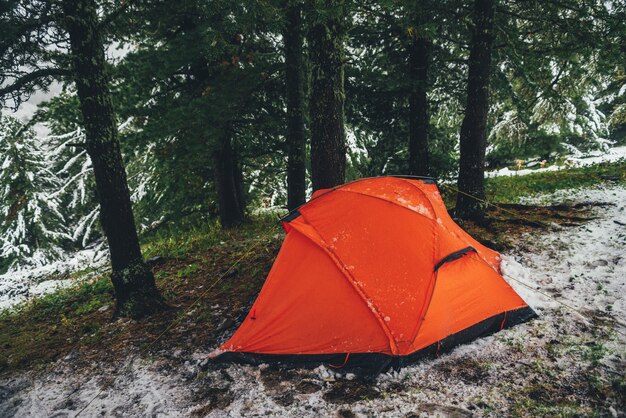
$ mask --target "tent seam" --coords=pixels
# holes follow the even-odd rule
[[[292,226],[299,233],[321,248],[331,259],[338,268],[343,276],[349,283],[352,288],[357,294],[360,299],[364,302],[367,307],[369,312],[373,314],[389,341],[390,349],[393,355],[399,354],[397,343],[391,332],[391,331],[384,321],[378,307],[375,306],[373,301],[361,287],[356,282],[355,278],[347,271],[343,262],[330,248],[317,229],[302,216],[302,217],[306,222],[318,235],[324,245],[314,239],[293,225]]]
[[[430,206],[434,216],[436,216],[436,211],[434,206],[430,200],[429,196],[420,188],[411,182],[404,178],[399,178],[402,182],[408,184],[421,193],[426,200]]]
[[[410,341],[411,347],[417,338],[422,327],[433,297],[438,277],[437,272],[434,272],[430,283],[428,289],[430,291],[430,295],[425,301],[423,309],[421,310],[415,330]],[[409,185],[420,193],[430,206],[434,217],[433,222],[437,223],[439,226],[443,225],[435,221],[440,217],[437,217],[437,212],[428,194],[418,186],[408,180],[403,178],[399,178],[400,181]],[[439,251],[439,235],[437,232],[437,228],[435,227],[432,232],[434,245],[433,246],[432,258],[433,266],[436,264]]]

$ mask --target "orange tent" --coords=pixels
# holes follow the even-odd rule
[[[450,218],[433,179],[386,176],[359,180],[330,189],[317,191],[310,201],[283,218],[286,238],[264,285],[249,313],[237,331],[217,352],[221,360],[301,365],[325,363],[339,367],[364,368],[374,373],[429,355],[435,355],[456,345],[530,319],[535,313],[499,274],[500,255],[474,240]]]

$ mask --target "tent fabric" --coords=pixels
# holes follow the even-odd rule
[[[426,179],[404,178],[387,176],[360,180],[328,190],[318,190],[307,203],[284,219],[286,238],[262,289],[246,318],[231,338],[220,347],[223,359],[253,362],[275,359],[280,362],[299,361],[338,361],[342,366],[357,365],[376,368],[414,358],[426,353],[450,348],[454,345],[529,319],[535,314],[499,273],[500,255],[473,239],[450,218],[434,181]]]

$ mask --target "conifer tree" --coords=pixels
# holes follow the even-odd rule
[[[99,210],[92,165],[87,150],[81,145],[85,143],[85,133],[82,127],[82,119],[77,95],[72,91],[66,91],[39,105],[32,122],[44,123],[50,131],[49,135],[39,140],[46,145],[46,155],[52,171],[62,184],[55,193],[60,201],[65,223],[71,232],[73,244],[72,249],[79,250],[95,245],[99,248],[102,234],[98,224]]]
[[[303,204],[306,197],[306,157],[305,118],[304,67],[303,44],[303,33],[304,29],[302,15],[302,2],[298,0],[286,0],[285,25],[283,32],[285,61],[285,78],[287,113],[287,129],[286,138],[288,150],[287,173],[287,205],[290,211]]]
[[[409,101],[409,174],[415,175],[428,176],[430,171],[429,163],[428,134],[429,129],[428,94],[428,73],[431,56],[432,43],[428,29],[429,17],[428,12],[430,8],[428,4],[423,2],[416,2],[411,14],[413,22],[408,50],[409,72],[408,76],[411,81]]]
[[[165,305],[156,287],[153,275],[142,257],[134,221],[129,191],[117,136],[117,129],[112,104],[105,58],[103,33],[108,17],[99,20],[96,0],[64,0],[45,2],[33,0],[26,2],[12,2],[6,6],[4,23],[9,35],[0,40],[0,66],[4,70],[1,80],[0,98],[12,97],[16,104],[36,88],[46,88],[54,78],[65,77],[75,83],[86,135],[85,147],[92,161],[100,207],[100,221],[109,246],[112,271],[111,277],[115,290],[118,315],[140,317],[162,309]],[[66,46],[65,51],[57,45]]]
[[[156,149],[156,162],[162,170],[170,173],[169,184],[163,183],[167,197],[187,206],[192,202],[194,209],[218,214],[223,227],[228,228],[243,223],[247,197],[245,186],[258,179],[244,177],[243,172],[257,166],[274,165],[273,153],[284,146],[284,118],[283,110],[284,80],[279,77],[282,68],[277,51],[279,45],[269,33],[278,34],[280,14],[265,2],[252,1],[248,3],[207,4],[190,2],[181,4],[169,2],[140,4],[136,17],[130,17],[134,31],[127,38],[138,46],[127,55],[120,66],[121,86],[127,92],[121,99],[121,110],[124,117],[132,117],[138,122],[136,140],[143,145],[153,145]],[[253,153],[256,161],[249,163],[245,157]],[[183,188],[189,184],[197,185],[195,189]]]
[[[475,0],[473,21],[474,25],[470,48],[465,115],[461,126],[460,139],[460,166],[458,180],[459,193],[456,200],[455,215],[461,219],[483,220],[484,215],[484,207],[483,202],[485,198],[484,178],[485,155],[487,144],[487,121],[489,106],[489,98],[490,78],[492,57],[495,4],[495,0]]]
[[[309,9],[310,28],[308,35],[311,70],[311,95],[310,99],[311,125],[311,171],[313,190],[329,188],[343,183],[345,179],[346,161],[346,147],[344,113],[344,105],[345,97],[344,84],[346,5],[344,0],[315,1]]]
[[[56,192],[61,186],[60,180],[51,169],[48,156],[37,139],[32,129],[11,116],[0,116],[0,272],[14,266],[19,260],[28,260],[28,264],[39,267],[60,256],[71,239],[62,211],[61,202]]]

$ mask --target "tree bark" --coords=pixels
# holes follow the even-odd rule
[[[458,183],[458,187],[461,192],[457,197],[455,214],[458,218],[479,221],[484,219],[484,205],[480,200],[485,200],[484,179],[485,156],[487,143],[487,120],[489,105],[489,88],[493,41],[493,24],[495,8],[495,0],[475,0],[474,9],[474,30],[471,42],[469,61],[467,92],[467,104],[460,134],[460,165]]]
[[[306,180],[305,149],[306,141],[304,127],[304,73],[303,50],[302,9],[302,3],[298,0],[287,0],[286,21],[283,35],[284,43],[286,84],[287,120],[287,131],[286,138],[288,151],[287,172],[287,199],[288,209],[292,210],[304,203],[306,198]]]
[[[219,132],[216,138],[207,136],[207,145],[213,169],[215,189],[218,201],[218,207],[220,222],[223,228],[231,228],[242,224],[245,217],[245,196],[243,188],[243,174],[239,159],[233,144],[233,129],[232,122],[228,120],[220,122],[221,129],[214,132]],[[206,89],[214,80],[210,72],[211,64],[201,57],[192,64],[191,90],[199,97],[203,96]],[[195,30],[198,26],[189,24],[185,30]]]
[[[327,9],[313,18],[314,23],[309,31],[309,35],[312,88],[310,100],[311,124],[311,172],[313,189],[330,188],[345,182],[346,152],[344,120],[344,61],[345,57],[344,44],[344,16],[345,12],[343,0],[326,0]]]
[[[409,76],[412,82],[412,88],[409,100],[409,174],[415,175],[428,176],[430,171],[429,162],[428,135],[428,128],[429,122],[427,97],[428,79],[429,39],[420,36],[412,40],[409,53]]]
[[[244,215],[243,202],[239,201],[243,198],[243,192],[239,190],[238,181],[236,177],[237,164],[235,160],[235,156],[232,143],[232,133],[230,127],[224,127],[222,136],[219,140],[213,153],[213,160],[215,183],[218,201],[220,221],[223,228],[229,228],[237,226],[243,223]]]
[[[242,223],[245,218],[246,198],[244,187],[244,178],[241,160],[239,152],[233,146],[233,179],[235,183],[236,196],[239,208],[239,215]]]
[[[154,277],[142,257],[134,221],[126,174],[117,137],[117,129],[113,111],[102,38],[97,28],[97,6],[93,0],[65,0],[63,4],[70,43],[74,76],[86,133],[86,148],[92,162],[100,208],[100,221],[109,246],[112,270],[111,279],[114,286],[117,305],[116,313],[122,316],[141,317],[163,309],[166,307],[156,287]]]

